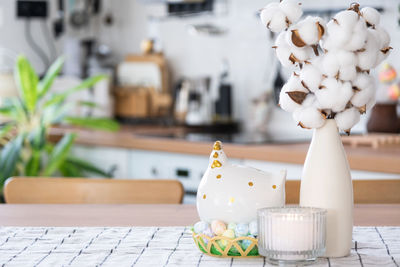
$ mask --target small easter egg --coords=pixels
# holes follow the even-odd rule
[[[230,229],[235,230],[236,226],[236,223],[231,222],[230,224],[229,222],[227,229]]]
[[[243,250],[245,250],[251,245],[253,241],[251,240],[246,239],[241,241],[241,246]],[[254,238],[254,236],[250,235],[248,236]]]
[[[213,220],[211,224],[211,228],[214,234],[217,235],[222,235],[226,229],[226,226],[224,222],[217,220]]]
[[[224,237],[226,237],[230,239],[234,239],[235,237],[235,235],[234,230],[230,229],[228,229],[224,231],[222,235]],[[228,241],[223,239],[217,242],[221,249],[225,250],[226,246],[228,245]]]
[[[258,229],[257,220],[254,220],[250,222],[249,225],[249,231],[251,235],[256,236],[258,235]]]
[[[203,231],[202,234],[203,234],[211,238],[215,235],[213,234],[211,229],[210,228],[209,226],[208,228]],[[210,240],[204,237],[203,240],[204,244],[207,245],[209,241]]]
[[[237,225],[235,229],[235,233],[237,237],[243,236],[247,236],[249,232],[249,228],[248,224],[241,223],[237,224]]]
[[[205,236],[213,237],[214,235],[210,227],[209,227],[203,231],[202,234],[207,235]]]
[[[194,226],[194,232],[197,234],[201,233],[206,230],[209,226],[207,222],[201,221],[197,222]]]
[[[222,236],[233,239],[234,237],[235,239],[235,234],[234,230],[230,229],[228,229],[224,231],[222,235]]]

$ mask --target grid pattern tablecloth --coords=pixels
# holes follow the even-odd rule
[[[14,227],[1,227],[0,232],[0,266],[115,266],[119,267],[126,266],[270,266],[263,258],[243,259],[221,258],[210,257],[200,253],[194,243],[189,229],[182,227],[163,227],[103,228],[93,227],[63,228],[59,227],[49,228],[32,227],[28,228]],[[322,258],[313,266],[400,266],[400,227],[355,227],[353,235],[354,245],[350,256],[343,258],[328,259]]]

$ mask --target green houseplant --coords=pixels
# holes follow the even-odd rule
[[[52,143],[47,140],[49,129],[52,125],[61,123],[102,130],[116,130],[120,127],[115,121],[104,118],[80,117],[72,117],[67,115],[68,111],[78,105],[97,106],[91,102],[83,102],[71,103],[67,98],[72,94],[90,88],[106,76],[99,75],[88,78],[78,85],[61,93],[51,93],[51,86],[62,68],[64,61],[62,57],[56,60],[47,71],[43,79],[39,80],[38,76],[27,59],[23,56],[19,56],[16,61],[15,72],[15,80],[19,90],[20,97],[5,100],[0,107],[0,115],[7,117],[8,121],[0,126],[0,193],[6,179],[12,176],[50,176],[57,175],[71,177],[83,177],[90,173],[102,176],[109,177],[109,173],[81,159],[74,157],[69,153],[77,134],[67,133],[56,143]]]

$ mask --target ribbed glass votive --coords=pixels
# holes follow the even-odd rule
[[[280,264],[288,264],[292,263],[296,264],[301,262],[305,263],[314,261],[317,257],[322,256],[325,252],[326,230],[326,210],[317,208],[299,207],[284,207],[282,208],[267,208],[258,210],[258,246],[260,255],[267,257],[271,263]]]

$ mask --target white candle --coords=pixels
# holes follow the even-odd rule
[[[315,258],[322,255],[325,247],[325,217],[326,211],[322,209],[290,207],[288,208],[269,208],[260,210],[258,214],[259,218],[259,246],[260,254],[276,260],[307,260],[311,258]]]

